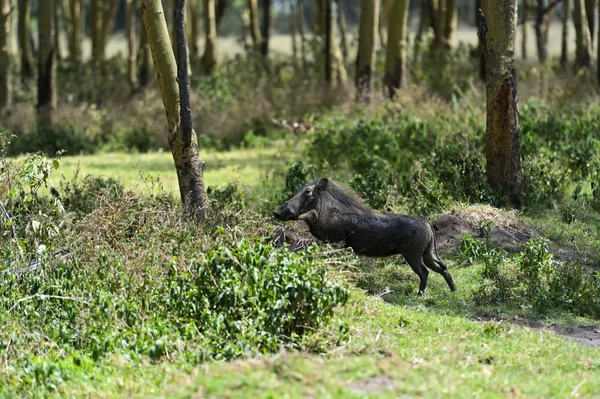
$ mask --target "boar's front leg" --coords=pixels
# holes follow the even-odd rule
[[[423,263],[422,256],[414,254],[415,255],[403,255],[405,259],[411,268],[418,276],[420,280],[418,296],[424,296],[427,285],[429,272]]]

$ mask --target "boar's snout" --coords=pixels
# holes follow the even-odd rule
[[[289,208],[286,203],[279,207],[273,211],[273,215],[276,219],[280,220],[285,221],[293,219],[294,216]]]

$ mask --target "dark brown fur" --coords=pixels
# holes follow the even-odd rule
[[[371,257],[381,257],[401,254],[420,279],[419,294],[424,294],[427,284],[428,268],[442,275],[453,292],[456,288],[447,267],[438,256],[435,244],[434,231],[428,222],[420,218],[397,214],[384,214],[371,209],[352,190],[330,179],[322,178],[316,183],[311,181],[299,190],[295,196],[274,211],[274,216],[280,220],[304,220],[315,237],[326,242],[343,242],[347,247],[351,247],[358,254]]]

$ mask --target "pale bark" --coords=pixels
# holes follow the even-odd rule
[[[446,48],[450,48],[454,45],[456,32],[457,28],[457,11],[456,0],[446,0],[446,11],[445,15],[446,19],[444,25],[444,41]]]
[[[574,0],[574,21],[576,37],[576,58],[575,63],[577,67],[587,67],[590,65],[591,55],[591,51],[590,34],[587,22],[586,23],[585,15],[584,0]]]
[[[384,84],[388,92],[388,97],[393,98],[397,95],[397,91],[404,85],[406,65],[408,25],[408,20],[409,0],[394,0],[393,3],[389,21],[388,36],[388,41],[386,50],[385,67]]]
[[[108,38],[113,29],[117,10],[119,2],[118,0],[92,0],[91,17],[92,49],[94,60],[100,68],[103,75],[107,75],[107,66],[105,60],[105,51]]]
[[[371,80],[375,62],[375,42],[377,27],[379,20],[379,0],[361,0],[360,7],[359,35],[358,50],[356,65],[355,85],[356,87],[358,100],[368,100],[371,89]]]
[[[247,0],[247,6],[249,11],[250,23],[250,32],[253,44],[256,49],[258,49],[262,41],[260,30],[260,27],[258,13],[258,7],[257,0]]]
[[[137,84],[137,78],[136,45],[136,6],[137,0],[127,0],[126,19],[126,32],[128,48],[128,79],[131,86],[132,90],[136,88]]]
[[[83,0],[62,0],[62,10],[67,33],[69,60],[73,63],[79,63],[81,60],[81,45],[82,39],[83,15]]]
[[[11,56],[9,52],[9,45],[8,41],[10,40],[9,33],[11,29],[11,7],[10,0],[0,0],[0,84],[0,115],[12,105],[12,93],[11,70]]]
[[[142,11],[147,30],[148,39],[152,52],[160,89],[166,113],[168,126],[168,138],[177,173],[180,192],[184,213],[200,220],[204,218],[209,208],[203,178],[204,164],[199,155],[196,135],[192,127],[189,97],[189,86],[187,76],[187,61],[185,31],[183,25],[183,0],[177,0],[178,5],[176,12],[178,31],[178,63],[175,58],[170,41],[162,7],[160,0],[142,0]]]
[[[484,44],[486,60],[486,103],[487,107],[486,138],[487,178],[491,186],[501,190],[513,205],[518,208],[522,206],[523,200],[520,160],[519,115],[518,106],[515,41],[517,21],[517,0],[495,0],[490,3],[487,18],[487,35],[484,34]],[[485,22],[483,18],[479,25],[485,27]]]
[[[33,78],[34,73],[33,68],[33,53],[31,44],[30,21],[31,4],[30,0],[20,0],[18,4],[18,37],[21,59],[21,78],[23,82],[25,82]]]
[[[341,2],[340,0],[335,0],[337,8],[337,21],[338,29],[340,34],[340,38],[341,54],[344,61],[347,60],[348,56],[347,33],[346,25]]]
[[[204,54],[202,58],[202,69],[205,74],[211,74],[216,64],[216,41],[217,35],[216,31],[215,8],[215,0],[204,0],[205,33],[206,37]]]
[[[568,36],[570,20],[571,8],[571,0],[563,0],[563,7],[562,30],[562,36],[560,65],[564,70],[568,64]]]
[[[53,114],[57,103],[56,80],[56,54],[54,46],[54,14],[55,0],[44,0],[39,3],[39,26],[38,30],[39,40],[38,69],[38,123],[41,125],[48,124],[52,124]]]
[[[589,30],[590,34],[590,44],[593,49],[594,34],[595,32],[595,12],[597,4],[597,0],[585,0],[585,4],[586,16]]]

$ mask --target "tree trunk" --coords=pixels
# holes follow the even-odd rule
[[[442,48],[444,45],[444,38],[446,19],[446,4],[447,0],[437,0],[437,7],[435,11],[435,19],[436,27],[434,30],[434,40],[432,44],[434,48]]]
[[[389,24],[388,16],[387,16],[384,8],[383,12],[379,12],[378,30],[378,34],[381,48],[386,48],[387,46],[387,41],[385,32]]]
[[[522,181],[520,166],[520,151],[519,120],[515,50],[515,41],[517,21],[517,0],[494,0],[493,6],[489,7],[487,19],[487,30],[485,17],[481,14],[480,21],[480,30],[485,49],[486,65],[486,101],[487,107],[486,130],[486,142],[487,176],[489,184],[493,187],[501,190],[514,207],[520,208],[523,204]]]
[[[152,69],[152,55],[150,47],[148,41],[147,31],[143,17],[140,23],[141,28],[140,31],[140,45],[138,57],[140,58],[139,83],[140,87],[144,87],[148,84],[151,79]]]
[[[247,7],[249,11],[250,23],[250,32],[254,48],[257,49],[260,47],[262,40],[260,30],[259,18],[258,13],[258,7],[257,0],[247,0]]]
[[[206,37],[204,54],[202,58],[202,67],[203,73],[208,74],[212,73],[216,64],[216,39],[217,35],[216,31],[215,10],[215,0],[204,0],[205,31]]]
[[[585,17],[585,9],[583,0],[574,0],[574,21],[576,37],[576,58],[575,63],[577,67],[586,67],[590,66],[591,52],[590,35],[587,23]]]
[[[548,57],[547,43],[546,38],[542,30],[542,26],[545,18],[547,18],[547,13],[544,17],[544,12],[548,5],[548,0],[537,0],[537,13],[535,27],[536,39],[537,53],[539,62],[543,64],[545,63]]]
[[[52,124],[53,114],[57,103],[56,80],[56,54],[54,46],[54,12],[55,0],[44,0],[39,3],[39,22],[38,35],[39,41],[38,64],[38,125]]]
[[[12,62],[18,65],[19,61],[19,56],[18,31],[18,0],[10,0],[10,7],[11,11],[9,17],[9,27],[10,31],[8,37],[9,43],[9,47],[8,51]]]
[[[68,57],[71,62],[75,64],[79,63],[81,59],[82,24],[83,20],[82,16],[83,8],[83,0],[62,0],[62,10],[67,33],[68,51]]]
[[[61,24],[60,23],[60,6],[56,3],[60,0],[55,0],[55,6],[53,10],[54,26],[54,46],[57,60],[62,59],[62,55],[60,37]]]
[[[200,0],[189,0],[190,14],[190,24],[191,28],[190,33],[191,38],[190,39],[191,44],[189,44],[190,48],[190,52],[195,55],[199,55],[199,47],[200,31],[199,22],[200,14],[199,16],[200,6]]]
[[[341,2],[340,0],[335,0],[337,8],[337,21],[338,29],[340,34],[341,54],[345,62],[348,58],[347,32],[346,25]]]
[[[97,63],[98,61],[97,57],[99,52],[99,33],[101,29],[101,17],[100,0],[91,0],[90,9],[90,25],[91,47],[92,60]]]
[[[420,11],[419,25],[415,39],[415,45],[418,47],[422,42],[424,34],[426,35],[431,25],[431,22],[429,13],[429,9],[427,5],[427,1],[425,0],[420,3],[419,13]]]
[[[388,37],[388,42],[386,50],[385,67],[384,84],[387,89],[389,98],[393,98],[397,95],[397,91],[404,85],[406,64],[406,54],[408,27],[408,20],[409,0],[394,0],[389,20]]]
[[[301,42],[301,46],[300,50],[302,63],[303,67],[306,69],[305,47],[306,45],[305,28],[304,30],[305,25],[304,6],[302,0],[297,0],[298,16],[298,29],[300,36]]]
[[[480,80],[485,83],[486,77],[486,68],[485,47],[483,41],[483,39],[479,33],[481,30],[480,22],[481,24],[481,19],[479,16],[479,11],[477,11],[478,15],[477,18],[476,23],[478,30],[478,36],[479,40],[478,45],[479,53],[479,57],[480,65],[479,63]],[[489,6],[489,0],[479,0],[480,5],[479,9],[483,12],[484,16],[488,16]]]
[[[372,72],[374,70],[375,58],[375,40],[379,18],[379,0],[361,0],[360,5],[359,37],[358,40],[358,51],[356,65],[355,85],[357,92],[357,100],[368,101],[370,97]]]
[[[269,43],[271,24],[271,0],[263,0],[263,18],[262,35],[261,50],[261,54],[264,58],[266,60],[268,56],[269,48]]]
[[[297,40],[296,13],[294,5],[294,0],[289,0],[290,23],[290,27],[292,44],[292,51],[294,66],[297,66],[298,53],[297,44]]]
[[[333,52],[334,30],[333,14],[332,3],[333,0],[325,0],[324,9],[325,18],[325,22],[324,26],[325,32],[324,60],[325,60],[325,80],[328,85],[333,86]]]
[[[324,0],[315,0],[314,8],[313,11],[314,15],[313,22],[313,34],[316,36],[322,36],[324,32],[324,28],[323,24],[324,20],[323,15],[324,11],[322,8]]]
[[[590,47],[594,48],[593,47],[593,42],[595,30],[595,12],[597,0],[585,0],[585,7],[588,26],[590,34]]]
[[[20,0],[18,4],[19,9],[18,10],[19,15],[18,18],[18,37],[21,59],[21,80],[24,82],[28,81],[33,78],[34,73],[33,68],[33,54],[31,42],[30,23],[30,19],[31,5],[30,0]]]
[[[598,35],[596,43],[597,49],[597,79],[600,85],[600,28],[598,29],[597,30],[597,35]]]
[[[562,69],[566,69],[568,65],[568,33],[570,20],[571,8],[571,0],[563,0],[563,7],[562,30],[562,40],[561,53],[560,64]]]
[[[167,117],[168,129],[168,138],[177,173],[180,192],[184,213],[200,221],[206,216],[209,206],[203,180],[204,163],[199,156],[197,138],[192,126],[191,113],[189,98],[189,87],[187,75],[187,61],[185,31],[183,24],[183,0],[177,0],[176,14],[178,30],[178,63],[172,50],[162,7],[160,0],[142,0],[142,10],[151,49],[158,78],[159,85]],[[214,2],[213,4],[213,21],[214,19]]]
[[[446,0],[446,15],[445,13],[446,20],[444,24],[444,41],[446,48],[450,49],[453,45],[455,40],[455,36],[457,28],[457,13],[456,0]]]
[[[127,0],[126,19],[126,32],[128,48],[128,79],[133,91],[137,85],[137,73],[136,69],[137,65],[136,58],[136,39],[135,35],[136,19],[136,0]]]
[[[221,24],[222,21],[226,11],[231,5],[232,1],[230,0],[216,0],[215,7],[215,22],[217,34],[219,32]]]
[[[3,29],[0,33],[0,116],[12,105],[12,93],[11,70],[11,57],[9,53],[9,33],[11,29],[11,7],[10,0],[0,0],[0,29]]]
[[[528,57],[528,53],[527,51],[528,43],[528,18],[529,4],[529,0],[523,0],[524,5],[523,10],[523,15],[522,38],[522,57],[525,61]]]

